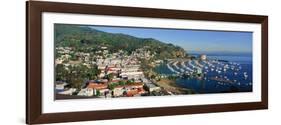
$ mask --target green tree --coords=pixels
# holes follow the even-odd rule
[[[96,96],[100,96],[100,94],[101,94],[99,90],[98,91],[97,89]]]
[[[69,73],[68,72],[64,66],[65,65],[59,64],[57,65],[56,66],[56,81],[66,81],[67,80],[65,76]]]
[[[128,79],[127,84],[133,84],[134,82],[134,80],[129,80]]]
[[[126,85],[126,82],[124,81],[119,81],[118,84],[122,86],[122,85]]]
[[[111,81],[112,81],[112,80],[114,76],[115,75],[111,73],[107,75],[108,80]]]
[[[108,87],[111,91],[112,90],[119,84],[117,83],[112,83],[108,85]]]
[[[149,77],[151,77],[151,79],[155,79],[156,77],[157,76],[153,74]]]
[[[99,74],[101,73],[101,70],[97,68],[99,67],[96,65],[93,66],[89,68],[88,68],[86,72],[87,72],[88,79],[93,80],[97,79]]]
[[[68,67],[69,71],[69,72],[66,77],[67,77],[68,81],[72,87],[79,88],[81,87],[86,80],[90,80],[88,78],[88,73],[87,75],[88,69],[88,67],[84,65],[80,64],[81,65],[70,66]]]

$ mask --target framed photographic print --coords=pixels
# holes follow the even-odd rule
[[[174,10],[96,5],[67,3],[27,1],[27,49],[26,54],[27,60],[26,67],[27,71],[26,118],[27,124],[63,122],[141,117],[188,114],[231,111],[262,109],[268,109],[268,17],[259,15],[229,14],[221,13]]]

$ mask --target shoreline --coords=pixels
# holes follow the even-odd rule
[[[155,84],[156,84],[160,87],[167,91],[177,95],[184,94],[192,94],[194,93],[191,89],[183,88],[179,86],[176,84],[175,80],[170,80],[166,78],[162,78],[161,80],[156,82]]]

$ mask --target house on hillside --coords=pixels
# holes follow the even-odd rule
[[[103,83],[89,83],[87,87],[88,89],[92,89],[93,91],[93,95],[102,96],[106,94],[104,93],[109,93],[108,85]]]

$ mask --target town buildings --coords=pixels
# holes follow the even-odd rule
[[[65,88],[64,84],[55,86],[57,87],[55,88],[60,90],[59,94],[74,95],[72,94],[77,93],[77,96],[83,96],[104,98],[115,97],[126,97],[139,96],[153,91],[157,91],[161,90],[161,88],[152,83],[149,79],[146,78],[142,70],[139,58],[140,59],[148,59],[153,58],[154,54],[144,48],[137,49],[130,54],[128,54],[121,50],[115,53],[111,53],[106,46],[101,46],[100,49],[90,53],[82,52],[76,52],[75,49],[68,47],[60,47],[56,48],[57,52],[59,56],[56,59],[55,63],[64,65],[67,70],[69,66],[84,65],[91,69],[91,65],[96,65],[100,72],[98,75],[97,79],[90,79],[86,81],[80,88]],[[163,60],[158,60],[154,63],[161,63]]]

